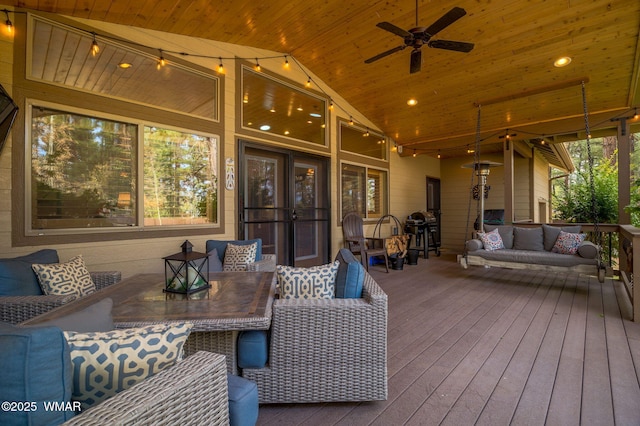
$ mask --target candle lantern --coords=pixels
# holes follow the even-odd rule
[[[187,239],[181,246],[183,251],[163,258],[165,261],[165,292],[185,294],[189,294],[207,289],[211,287],[208,280],[209,259],[207,254],[196,252],[192,250],[193,246]]]

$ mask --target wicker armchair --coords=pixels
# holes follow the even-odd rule
[[[367,272],[363,287],[363,296],[359,299],[333,299],[327,300],[279,299],[274,301],[268,364],[265,368],[242,370],[242,376],[257,383],[260,403],[302,403],[340,401],[362,401],[383,400],[387,399],[387,296]]]
[[[42,295],[34,295],[30,296],[4,296],[0,297],[0,321],[14,324],[18,324],[52,309],[74,300],[76,296]],[[121,273],[118,271],[102,271],[90,273],[93,280],[98,290],[104,288],[121,280]]]
[[[100,426],[105,425],[201,425],[205,423],[212,425],[229,425],[227,376],[225,356],[203,351],[196,353],[174,366],[158,373],[64,423],[66,425]]]

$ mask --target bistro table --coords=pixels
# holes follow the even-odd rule
[[[163,292],[165,278],[163,274],[139,274],[123,280],[102,290],[57,308],[23,323],[31,325],[61,317],[81,310],[109,296],[113,301],[112,317],[116,328],[129,328],[161,323],[182,322],[192,322],[194,326],[184,348],[185,356],[201,350],[225,354],[229,373],[237,373],[237,358],[236,343],[238,332],[242,330],[265,330],[270,328],[276,281],[274,272],[215,272],[209,274],[210,288],[188,295]]]

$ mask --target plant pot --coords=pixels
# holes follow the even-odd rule
[[[409,249],[407,255],[407,264],[410,265],[418,265],[419,251],[414,249]]]
[[[402,270],[404,265],[405,258],[404,257],[400,257],[397,255],[390,255],[389,258],[391,264],[391,268],[395,270]]]

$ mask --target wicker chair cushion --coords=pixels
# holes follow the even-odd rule
[[[231,243],[229,243],[226,248],[223,265],[223,271],[247,271],[247,265],[256,261],[257,249],[257,243],[254,243],[246,245],[238,245]]]
[[[259,238],[255,239],[247,240],[206,240],[206,252],[210,253],[214,248],[217,249],[217,253],[220,261],[223,262],[227,245],[230,243],[237,245],[246,245],[254,243],[257,243],[256,261],[262,260],[262,240]]]
[[[223,271],[223,265],[218,255],[218,250],[215,248],[213,249],[207,253],[209,257],[209,272],[219,272]]]
[[[235,375],[227,374],[228,392],[229,414],[229,422],[231,426],[252,426],[256,424],[258,417],[259,406],[258,397],[258,389],[256,383],[247,379]]]
[[[137,328],[116,330],[108,332],[86,333],[64,332],[71,350],[71,359],[73,367],[73,400],[79,401],[83,410],[95,405],[164,369],[173,365],[182,358],[183,346],[192,328],[191,322],[182,324],[161,324]]]
[[[18,327],[5,323],[0,323],[0,365],[2,365],[2,378],[0,382],[0,400],[11,401],[29,404],[36,403],[36,407],[29,406],[30,409],[0,410],[0,425],[47,425],[60,424],[74,416],[74,410],[45,410],[44,402],[66,404],[71,401],[72,383],[72,373],[68,347],[62,331],[55,327]]]
[[[113,300],[110,298],[106,298],[77,312],[72,313],[62,317],[39,323],[38,326],[55,326],[65,331],[71,331],[84,333],[91,332],[105,332],[114,330],[114,325],[111,310],[112,312]]]
[[[281,298],[286,299],[330,299],[334,298],[336,277],[339,265],[339,261],[334,261],[333,263],[305,268],[292,267],[281,265],[277,265],[277,272],[276,272]]]
[[[95,292],[96,288],[84,263],[82,256],[77,256],[65,263],[49,264],[33,264],[32,267],[38,278],[40,285],[44,294],[49,295],[69,295],[84,296]]]
[[[268,359],[268,334],[266,330],[244,330],[239,333],[237,341],[238,367],[242,369],[247,368],[262,368],[266,366]]]
[[[339,250],[335,260],[340,262],[336,277],[335,290],[335,298],[361,298],[365,274],[365,270],[361,263],[355,257],[349,249],[343,248]]]
[[[56,250],[48,249],[44,249],[27,255],[8,259],[0,259],[0,296],[18,296],[39,295],[43,294],[36,275],[32,269],[31,265],[35,263],[44,264],[59,263],[58,255]]]

